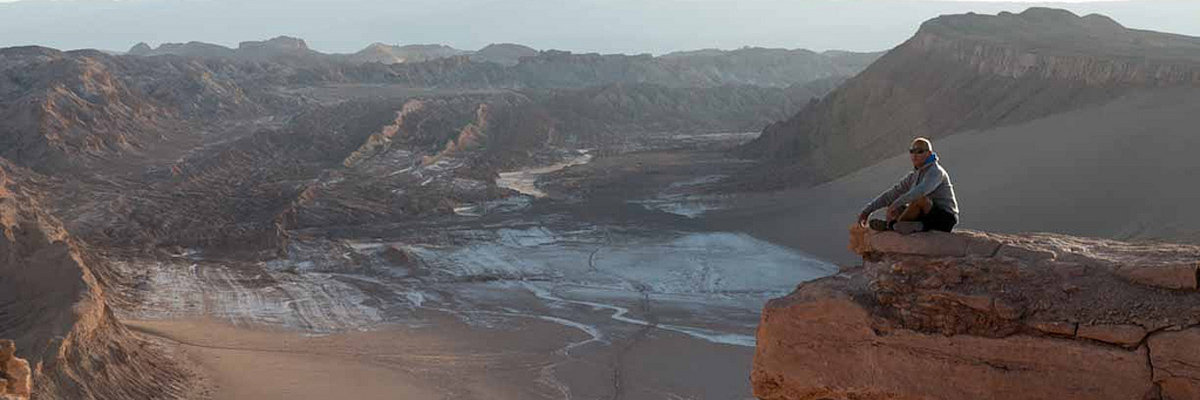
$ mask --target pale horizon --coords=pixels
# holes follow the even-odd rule
[[[450,3],[430,0],[383,1],[379,0],[328,1],[324,0],[235,2],[230,0],[133,0],[125,1],[77,0],[0,0],[0,47],[38,45],[65,50],[89,48],[124,52],[140,41],[152,45],[197,41],[235,47],[241,42],[284,36],[303,38],[312,49],[327,53],[353,53],[375,42],[391,44],[442,44],[471,51],[493,43],[518,43],[542,50],[554,49],[581,52],[652,54],[712,48],[733,49],[747,46],[814,50],[885,51],[909,38],[923,21],[943,14],[1017,12],[1036,5],[1064,8],[1081,15],[1100,12],[1129,27],[1200,37],[1200,2],[1175,0],[1039,1],[1015,0],[1002,2],[973,0],[866,0],[793,2],[781,0],[752,0],[733,3],[714,0],[678,0],[649,2],[629,0],[560,3],[541,0],[509,1],[473,0]]]

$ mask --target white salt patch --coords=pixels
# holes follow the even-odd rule
[[[229,320],[235,324],[267,324],[323,332],[366,327],[382,321],[382,316],[378,309],[365,305],[369,297],[352,286],[332,279],[332,275],[312,273],[298,274],[264,271],[256,276],[247,276],[222,266],[211,265],[199,266],[183,264],[157,264],[138,268],[149,273],[150,279],[144,302],[135,312],[142,318],[170,318],[208,316]],[[272,282],[267,287],[258,282]]]
[[[579,155],[560,163],[547,166],[532,168],[509,172],[504,172],[500,173],[496,181],[498,186],[517,191],[523,194],[537,198],[547,197],[547,194],[536,187],[536,182],[539,176],[564,169],[571,166],[586,164],[592,160],[593,156],[584,151]]]

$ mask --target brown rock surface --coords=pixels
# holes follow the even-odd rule
[[[1194,262],[1185,262],[1176,264],[1157,266],[1143,266],[1137,265],[1123,267],[1117,270],[1118,274],[1129,280],[1147,285],[1182,290],[1194,290],[1198,289],[1197,283],[1200,278],[1200,263]]]
[[[15,357],[15,344],[10,340],[0,340],[0,399],[17,399],[28,398],[31,394],[31,370],[29,364],[26,360]]]
[[[1151,348],[1150,361],[1154,368],[1154,379],[1162,388],[1163,398],[1172,400],[1181,399],[1193,399],[1200,398],[1200,331],[1196,327],[1180,331],[1164,332],[1155,335],[1150,338],[1147,344]]]
[[[763,399],[1149,399],[1194,398],[1199,335],[1193,326],[1200,324],[1200,294],[1144,284],[1118,273],[1126,264],[1164,268],[1200,258],[1200,247],[1168,244],[1136,244],[1052,234],[1006,235],[968,231],[903,235],[852,229],[851,248],[864,256],[863,265],[824,279],[802,284],[794,293],[767,303],[762,317],[752,379],[756,396]]]
[[[1082,325],[1077,328],[1076,336],[1082,338],[1096,340],[1107,343],[1130,347],[1137,346],[1146,336],[1146,330],[1142,327],[1134,325]]]

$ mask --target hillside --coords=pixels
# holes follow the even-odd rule
[[[129,59],[86,50],[67,52],[38,47],[0,48],[0,116],[5,122],[0,127],[0,155],[16,163],[44,171],[84,165],[96,160],[121,154],[146,152],[152,144],[169,137],[176,138],[188,129],[187,120],[218,118],[239,118],[264,112],[263,108],[230,77],[213,71],[224,66],[177,58]]]
[[[188,377],[180,366],[160,353],[155,344],[139,339],[117,320],[110,305],[112,292],[120,277],[114,275],[106,260],[75,239],[44,207],[44,195],[36,188],[43,185],[42,179],[4,161],[0,166],[0,212],[3,216],[4,240],[0,242],[0,314],[0,338],[13,341],[16,357],[26,360],[32,371],[30,383],[37,398],[74,398],[137,399],[179,396],[188,390]],[[20,376],[16,371],[8,370],[5,377]]]
[[[1062,10],[1032,8],[1019,14],[942,16],[924,23],[914,37],[892,50],[826,98],[801,110],[796,115],[767,127],[760,138],[741,149],[740,154],[767,160],[767,169],[788,171],[757,183],[765,186],[819,182],[839,177],[901,152],[912,136],[928,136],[936,139],[962,132],[1016,124],[1072,110],[1101,105],[1138,90],[1200,86],[1200,38],[1129,29],[1105,17],[1096,15],[1081,17]]]

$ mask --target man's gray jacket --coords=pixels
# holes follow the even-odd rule
[[[922,196],[926,196],[932,201],[934,206],[958,216],[958,206],[949,175],[935,159],[914,170],[892,188],[883,192],[866,206],[862,211],[865,216],[877,210],[892,205],[898,206],[908,204]]]

